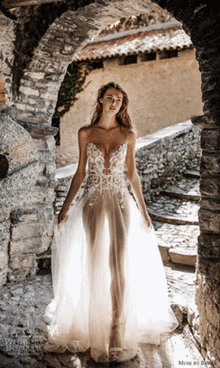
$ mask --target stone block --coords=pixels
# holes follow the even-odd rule
[[[202,256],[204,258],[206,258],[213,261],[220,261],[220,240],[219,235],[207,234],[208,233],[203,233],[199,236],[198,241],[198,254]]]
[[[11,282],[19,282],[24,281],[27,277],[34,276],[35,276],[36,272],[36,268],[23,268],[21,269],[13,270],[9,270],[8,275],[8,280]]]
[[[0,268],[2,268],[7,267],[8,261],[8,250],[6,247],[4,250],[0,250]]]
[[[201,176],[200,183],[200,190],[202,195],[205,195],[209,197],[220,198],[220,175],[216,177],[205,177]]]
[[[219,234],[220,232],[220,214],[212,211],[201,208],[200,207],[199,214],[199,220],[201,231],[207,231],[213,233]]]
[[[38,255],[42,254],[46,252],[47,252],[50,247],[52,243],[52,236],[45,236],[41,238],[41,244],[40,242],[38,246],[35,250],[35,254]]]
[[[160,239],[158,239],[158,245],[162,260],[164,264],[168,263],[170,261],[169,250],[170,247],[166,244]]]
[[[3,267],[5,268],[0,268],[0,287],[6,284],[7,280],[8,267]]]
[[[10,243],[10,257],[20,256],[25,255],[36,253],[37,253],[37,251],[41,246],[42,242],[42,238],[41,237],[37,237],[35,238],[31,238],[16,240],[12,240]]]
[[[206,151],[220,150],[220,129],[203,129],[201,133],[201,148]]]
[[[45,73],[43,72],[28,72],[29,78],[33,80],[41,80],[43,79],[44,81]]]
[[[220,158],[219,154],[207,155],[204,153],[201,158],[201,162],[200,167],[201,175],[204,173],[206,176],[209,175],[219,174],[220,172]]]
[[[47,164],[46,167],[46,171],[45,173],[46,177],[50,178],[53,177],[53,178],[55,177],[56,165],[54,164]]]
[[[45,225],[46,224],[37,222],[38,223],[20,223],[16,226],[12,226],[11,233],[11,238],[12,240],[25,239],[32,238],[41,237],[45,231]]]
[[[11,212],[11,221],[13,225],[15,225],[20,222],[32,222],[39,221],[41,218],[42,217],[40,213],[38,208],[19,208],[21,209],[16,209]]]
[[[202,198],[200,202],[200,207],[203,209],[211,210],[213,211],[220,212],[220,202],[216,199],[217,200],[210,198]]]
[[[29,255],[20,257],[11,257],[10,259],[9,266],[11,270],[18,270],[26,268],[36,268],[36,256],[32,254],[33,255]]]
[[[33,89],[28,87],[22,86],[20,88],[20,92],[24,93],[25,95],[32,96],[39,96],[39,90],[37,89]]]
[[[194,254],[186,253],[179,249],[175,248],[176,249],[170,249],[169,251],[169,255],[171,259],[172,262],[178,264],[182,264],[191,266],[195,266],[197,259],[197,254]]]

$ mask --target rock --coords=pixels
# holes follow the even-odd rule
[[[13,289],[10,291],[13,297],[16,296],[23,294],[24,291],[22,287],[18,287],[15,289]]]

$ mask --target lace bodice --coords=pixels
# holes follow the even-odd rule
[[[122,208],[124,205],[125,195],[128,191],[127,186],[125,180],[124,170],[126,153],[127,153],[127,143],[121,144],[118,149],[112,152],[109,159],[109,165],[106,169],[105,163],[105,159],[103,153],[97,148],[96,144],[92,143],[88,143],[87,147],[88,167],[88,175],[86,183],[85,190],[84,194],[86,203],[88,200],[90,206],[94,205],[96,201],[100,198],[100,193],[102,196],[104,188],[105,189],[109,190],[112,194],[117,196]]]

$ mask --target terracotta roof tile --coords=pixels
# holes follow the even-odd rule
[[[173,22],[162,23],[151,26],[105,36],[101,37],[94,41],[89,42],[82,50],[75,54],[74,61],[80,61],[102,59],[125,56],[131,54],[139,54],[149,52],[153,52],[165,50],[189,48],[193,46],[190,37],[184,32],[180,23],[176,21]]]

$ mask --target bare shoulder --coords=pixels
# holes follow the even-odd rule
[[[128,144],[133,145],[134,145],[136,141],[137,135],[136,131],[133,129],[129,129],[127,135],[127,140]]]
[[[89,139],[90,129],[90,127],[92,126],[89,125],[81,127],[78,131],[78,136],[80,140],[84,140],[84,141]]]

